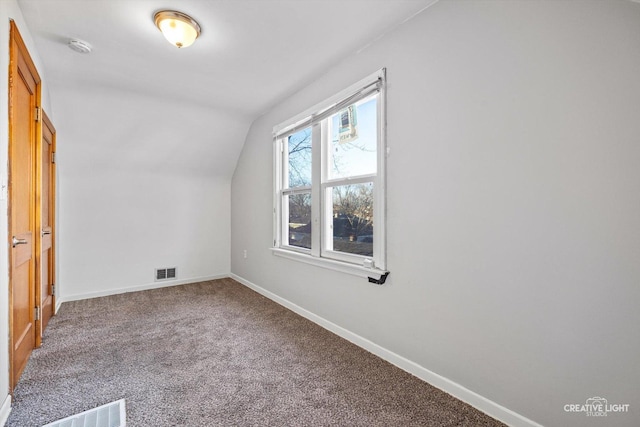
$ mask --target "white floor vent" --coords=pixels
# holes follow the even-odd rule
[[[159,268],[155,270],[155,280],[158,281],[164,280],[175,279],[177,273],[177,269],[178,268],[175,267],[171,268]]]
[[[43,426],[44,427],[122,427],[126,426],[126,419],[125,400],[122,399],[66,418]]]

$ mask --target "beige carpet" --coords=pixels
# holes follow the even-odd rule
[[[123,398],[127,400],[127,426],[497,426],[502,424],[443,392],[427,384],[230,279],[65,303],[46,331],[43,347],[34,351],[15,392],[15,402],[7,426],[38,426]]]

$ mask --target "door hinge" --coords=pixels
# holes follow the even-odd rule
[[[57,153],[53,152],[51,154],[51,163],[55,164],[56,162],[56,154]]]
[[[36,122],[40,122],[41,120],[41,111],[42,111],[40,107],[35,107],[35,120]]]
[[[35,314],[34,312],[35,321],[40,321],[41,311],[40,307],[35,307]]]
[[[51,295],[55,297],[56,296],[55,292],[56,290],[55,286],[57,285],[53,284],[51,286]]]

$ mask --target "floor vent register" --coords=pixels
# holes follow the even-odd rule
[[[122,399],[66,418],[65,418],[43,426],[44,427],[126,427],[126,421],[125,400]]]

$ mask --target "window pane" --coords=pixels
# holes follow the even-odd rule
[[[288,234],[288,245],[311,249],[311,193],[304,193],[286,196],[288,199],[289,219],[288,223],[289,227]]]
[[[331,179],[370,174],[375,174],[377,169],[377,94],[342,111],[330,118],[331,132],[330,161],[329,171]]]
[[[289,188],[311,185],[312,163],[312,129],[309,127],[289,136],[288,139],[288,170]]]
[[[338,186],[332,188],[333,210],[333,250],[366,256],[373,256],[373,183]]]

